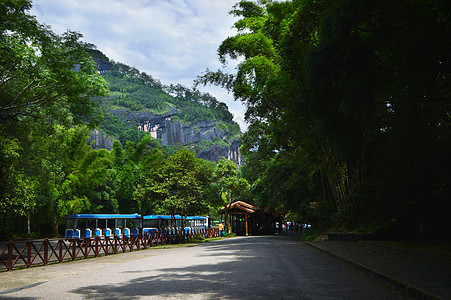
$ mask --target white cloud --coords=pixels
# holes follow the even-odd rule
[[[216,54],[219,44],[226,38],[235,34],[231,27],[236,20],[227,13],[238,0],[194,0],[190,1],[178,0],[57,0],[35,0],[31,14],[36,15],[38,21],[51,26],[53,31],[60,34],[68,29],[82,33],[85,41],[94,44],[111,59],[133,66],[159,80],[164,84],[179,83],[191,87],[194,79],[207,68],[215,70],[221,67]],[[227,103],[231,112],[235,115],[237,120],[243,119],[244,109],[240,102],[233,101],[232,96],[221,89],[212,87],[198,88],[202,91],[208,91],[219,100]],[[243,129],[247,128],[246,124],[241,124]]]

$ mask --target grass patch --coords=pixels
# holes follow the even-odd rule
[[[30,232],[32,233],[14,234],[12,235],[11,239],[37,239],[41,236],[39,232]]]
[[[191,242],[199,243],[200,242],[205,242],[206,240],[206,239],[198,234],[196,234],[191,240]]]
[[[319,237],[319,233],[315,231],[309,231],[302,233],[300,238],[301,238],[302,241],[312,241],[318,238]]]

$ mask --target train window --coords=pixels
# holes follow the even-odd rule
[[[114,227],[120,228],[124,228],[125,226],[125,219],[116,219],[116,226]]]
[[[142,219],[135,219],[134,222],[134,226],[129,226],[132,227],[136,228],[140,228],[144,227],[142,225]]]
[[[125,222],[125,226],[123,227],[134,228],[139,228],[141,223],[139,222],[142,220],[138,219],[134,219],[136,220],[130,219],[126,219]]]
[[[79,219],[77,223],[78,223],[77,226],[78,229],[86,229],[87,224],[87,220],[85,219]]]
[[[107,228],[107,219],[98,219],[98,228]]]
[[[149,219],[151,220],[147,219],[149,220],[143,220],[143,227],[146,228],[157,228],[158,226],[158,220],[154,219]]]
[[[73,219],[69,219],[67,220],[67,224],[66,228],[69,229],[75,229],[75,220]]]
[[[170,223],[169,220],[160,220],[160,226],[164,228],[169,227]]]
[[[96,220],[94,219],[88,219],[87,222],[87,228],[91,228],[89,229],[94,230],[97,228]]]

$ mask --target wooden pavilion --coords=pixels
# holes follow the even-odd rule
[[[242,201],[236,201],[228,206],[228,212],[227,212],[232,232],[238,235],[252,235],[274,233],[276,219],[273,214],[265,212],[258,207]],[[218,211],[221,215],[225,215],[226,207],[224,207]]]

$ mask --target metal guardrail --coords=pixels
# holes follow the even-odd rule
[[[195,230],[190,234],[180,234],[174,235],[156,234],[121,237],[115,236],[111,238],[107,237],[100,237],[80,239],[75,238],[69,239],[62,238],[52,239],[45,239],[25,241],[12,240],[0,243],[0,271],[7,271],[35,266],[39,266],[100,256],[135,251],[161,245],[184,241],[190,241],[195,235],[199,235],[203,237],[218,237],[220,232],[216,229],[204,229],[202,230]]]

